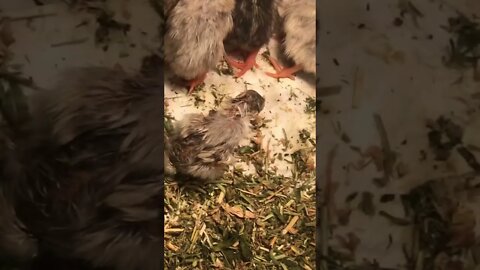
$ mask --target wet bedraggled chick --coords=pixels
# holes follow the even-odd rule
[[[251,118],[255,116],[263,110],[265,103],[265,99],[254,90],[248,90],[227,102],[223,109],[217,111],[211,110],[207,116],[200,114],[190,114],[177,123],[169,140],[169,149],[168,149],[170,160],[175,168],[177,173],[189,176],[198,179],[208,181],[215,180],[223,175],[232,159],[234,151],[242,140],[248,138],[251,132],[250,125]]]
[[[30,106],[32,119],[20,136],[11,136],[13,152],[2,152],[0,160],[3,167],[0,185],[9,207],[0,208],[1,215],[8,213],[11,218],[8,226],[3,223],[0,229],[17,232],[17,239],[26,239],[27,246],[17,245],[18,255],[34,255],[37,248],[38,255],[51,254],[63,260],[72,260],[78,266],[70,269],[79,269],[78,259],[89,265],[91,269],[138,270],[162,270],[163,263],[157,258],[163,247],[161,212],[163,173],[163,113],[159,105],[163,102],[163,83],[159,80],[130,75],[120,70],[104,68],[73,68],[63,73],[57,87],[50,91],[38,92],[31,100]],[[28,242],[32,235],[35,240]]]
[[[225,53],[223,41],[233,27],[232,14],[235,5],[234,0],[201,0],[195,1],[179,0],[167,15],[167,19],[166,34],[164,38],[164,48],[165,60],[169,65],[174,74],[183,79],[188,80],[189,88],[188,93],[190,93],[205,80],[207,74],[210,70],[214,69]]]
[[[235,7],[233,14],[233,29],[228,35],[224,42],[229,54],[225,56],[226,60],[230,66],[240,69],[235,75],[235,77],[241,77],[248,71],[254,67],[258,67],[256,62],[256,58],[261,47],[268,43],[273,33],[275,17],[277,16],[276,9],[276,4],[275,0],[236,0]],[[232,55],[237,52],[248,53],[244,61],[238,61]]]
[[[316,73],[316,2],[312,0],[301,0],[297,1],[285,0],[281,3],[283,10],[281,14],[283,21],[283,29],[285,33],[283,46],[286,56],[295,62],[294,66],[287,68],[282,67],[277,60],[270,56],[269,59],[277,73],[265,73],[269,76],[276,78],[286,78],[290,77],[298,71],[303,70],[309,73]]]

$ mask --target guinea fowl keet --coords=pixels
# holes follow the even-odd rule
[[[225,53],[223,41],[233,27],[232,14],[235,5],[234,0],[200,0],[196,1],[180,0],[169,4],[170,8],[167,17],[166,34],[164,38],[164,46],[165,60],[174,74],[183,79],[188,81],[189,88],[188,91],[189,94],[199,85],[204,81],[209,71],[214,69]]]
[[[236,0],[235,4],[235,8],[233,12],[233,29],[228,35],[225,40],[225,45],[229,51],[229,55],[226,55],[225,58],[229,65],[241,70],[235,74],[235,77],[241,77],[248,71],[254,67],[258,67],[256,62],[256,58],[261,47],[268,43],[273,33],[274,21],[276,15],[275,0],[264,0],[260,1],[254,0]],[[238,52],[247,54],[245,61],[236,60],[232,55]]]
[[[291,78],[292,75],[301,70],[311,73],[315,73],[316,69],[316,2],[312,0],[300,0],[296,1],[290,0],[283,0],[281,5],[284,10],[280,14],[283,20],[283,29],[285,33],[283,47],[286,55],[295,62],[294,66],[287,68],[282,67],[275,58],[270,56],[269,59],[277,73],[265,73],[269,76],[276,78]]]
[[[207,116],[200,114],[189,114],[176,124],[167,142],[169,158],[173,167],[175,168],[176,173],[206,181],[215,180],[223,175],[229,164],[233,156],[234,150],[238,147],[240,142],[245,139],[250,135],[250,120],[264,109],[265,99],[254,90],[248,90],[227,102],[224,108],[217,111],[211,110]]]

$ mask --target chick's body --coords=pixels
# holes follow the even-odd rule
[[[285,41],[284,45],[287,56],[291,57],[295,63],[302,65],[304,70],[311,73],[315,73],[316,63],[315,57],[316,53],[316,2],[311,0],[302,0],[298,1],[295,1],[286,6],[284,20]]]
[[[158,251],[163,249],[161,215],[163,168],[163,128],[160,121],[163,115],[161,108],[163,86],[161,82],[138,77],[133,77],[121,71],[102,68],[75,68],[62,74],[62,79],[55,90],[39,92],[32,100],[31,107],[33,120],[31,125],[24,134],[26,138],[14,138],[16,152],[6,157],[8,161],[2,176],[7,182],[1,183],[17,218],[25,226],[25,231],[39,239],[39,254],[51,254],[55,257],[81,261],[86,263],[85,269],[102,268],[120,270],[162,270],[162,264],[158,259]],[[61,269],[76,269],[79,264],[75,263],[71,268],[66,266]],[[55,265],[45,269],[60,269]]]
[[[225,40],[226,47],[230,50],[240,50],[249,53],[244,63],[239,62],[230,57],[226,57],[229,64],[240,69],[240,72],[236,74],[237,78],[241,76],[256,65],[256,57],[260,48],[266,44],[267,44],[272,35],[274,27],[274,22],[276,14],[276,2],[273,0],[236,0],[235,8],[233,12],[233,30],[230,32]]]
[[[243,50],[248,52],[260,48],[268,42],[273,32],[275,8],[275,0],[236,0],[235,7],[233,14],[233,30],[228,35],[225,41],[227,46]]]
[[[186,0],[179,0],[168,14],[166,34],[164,42],[164,46],[165,60],[169,65],[174,74],[191,82],[189,92],[204,80],[207,72],[215,67],[221,59],[224,53],[223,41],[233,26],[232,13],[234,6],[234,0],[200,0],[196,1]]]
[[[297,64],[292,67],[284,68],[272,57],[269,58],[276,70],[278,74],[267,73],[267,75],[276,78],[286,78],[301,70],[311,73],[316,73],[316,2],[312,0],[285,0],[278,5],[282,7],[281,15],[283,22],[283,29],[285,36],[284,44],[283,45],[285,54]]]
[[[214,180],[222,176],[229,164],[235,149],[243,139],[247,139],[250,134],[250,117],[256,115],[263,109],[265,100],[256,91],[250,90],[232,100],[226,108],[219,111],[211,111],[206,117],[202,114],[189,114],[177,124],[169,141],[170,145],[169,153],[170,155],[170,160],[178,173],[187,175],[204,180]]]

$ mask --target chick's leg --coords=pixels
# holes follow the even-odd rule
[[[197,86],[203,83],[206,77],[207,73],[204,73],[193,79],[188,82],[189,87],[188,94],[189,95],[194,91]]]
[[[296,65],[292,67],[288,68],[285,68],[280,65],[276,59],[271,56],[269,56],[269,60],[276,71],[276,74],[270,73],[271,72],[266,72],[266,76],[267,75],[274,78],[289,78],[293,80],[294,80],[293,74],[303,69],[303,65]]]
[[[279,74],[282,70],[286,69],[285,68],[281,66],[277,60],[271,56],[268,56],[269,61],[272,65],[274,68],[277,74]],[[295,77],[292,75],[288,75],[290,76],[286,76],[292,80],[295,80]],[[265,73],[269,76],[274,77],[270,75],[275,75],[276,77],[276,74],[268,73],[269,72]]]
[[[244,63],[238,60],[231,56],[227,55],[226,54],[225,59],[229,66],[239,69],[242,69],[244,67]]]
[[[256,62],[256,58],[258,54],[259,50],[260,49],[255,49],[257,50],[252,51],[247,57],[244,63],[244,65],[242,69],[236,74],[235,75],[236,78],[243,76],[246,72],[250,70],[254,67],[258,67],[258,65]]]
[[[296,65],[294,66],[289,68],[285,68],[279,72],[275,74],[267,72],[266,75],[267,75],[274,78],[288,78],[297,72],[303,69],[304,68],[300,65]]]
[[[246,63],[248,61],[248,57],[246,62],[243,61],[241,61],[232,56],[231,55],[238,54],[236,55],[241,54],[241,51],[237,51],[230,53],[230,55],[226,55],[225,54],[225,59],[229,66],[233,67],[237,69],[244,70],[246,67]],[[257,69],[259,67],[257,63],[254,60],[254,65]],[[258,50],[255,55],[255,58],[258,53]],[[241,74],[242,75],[247,71],[249,70],[247,69],[246,71]],[[236,77],[239,77],[237,73]]]

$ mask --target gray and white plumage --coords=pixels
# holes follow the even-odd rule
[[[12,139],[15,151],[3,157],[5,169],[0,177],[8,180],[0,183],[6,194],[11,194],[7,201],[13,211],[9,211],[40,243],[39,254],[46,253],[76,262],[71,266],[62,269],[77,269],[77,259],[91,266],[84,269],[147,270],[161,270],[163,263],[157,258],[163,247],[161,213],[163,170],[163,115],[160,105],[163,101],[163,86],[161,81],[130,75],[120,70],[104,68],[73,68],[61,74],[62,78],[54,90],[38,92],[31,101],[32,122],[21,135]]]
[[[235,7],[233,14],[233,30],[228,35],[225,40],[225,44],[233,49],[241,49],[249,52],[259,48],[268,43],[268,42],[271,37],[273,32],[276,15],[275,0],[236,0]]]
[[[284,49],[287,56],[293,60],[296,64],[300,64],[306,72],[313,73],[317,72],[316,71],[316,2],[312,0],[300,0],[296,1],[292,0],[283,0],[281,15],[283,19],[283,27],[285,34]]]
[[[165,151],[164,156],[164,162],[165,174],[168,175],[172,176],[176,174],[176,170],[171,161],[170,160],[169,156],[167,151]],[[164,140],[166,141],[169,139],[167,138]],[[167,147],[166,145],[166,149],[168,149]]]
[[[186,175],[203,180],[215,180],[223,175],[233,157],[234,150],[238,147],[240,142],[245,139],[250,135],[250,119],[264,109],[265,99],[255,91],[248,90],[229,101],[223,109],[217,111],[211,110],[207,116],[200,114],[190,114],[177,123],[169,140],[169,147],[168,151],[170,160],[175,168],[177,173]]]
[[[228,33],[233,28],[232,13],[234,6],[234,0],[199,0],[195,1],[187,0],[180,0],[174,6],[167,15],[167,19],[166,34],[164,40],[164,48],[165,60],[175,75],[184,79],[189,80],[206,73],[215,67],[221,59],[224,53],[223,41]]]

